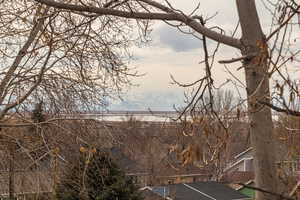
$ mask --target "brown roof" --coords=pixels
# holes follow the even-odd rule
[[[232,183],[244,183],[250,180],[253,180],[254,178],[254,172],[252,171],[236,171],[229,173],[225,174],[222,178],[222,181]]]

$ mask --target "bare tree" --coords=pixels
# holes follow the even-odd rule
[[[23,111],[27,109],[32,109],[32,104],[43,101],[47,111],[51,109],[56,112],[65,112],[72,110],[86,110],[95,104],[94,108],[105,105],[108,98],[118,94],[124,86],[129,85],[129,77],[136,74],[126,66],[130,57],[129,47],[134,44],[134,39],[126,32],[133,25],[128,21],[110,17],[104,18],[99,18],[95,16],[86,16],[79,13],[73,14],[45,6],[32,1],[22,1],[18,2],[9,0],[0,2],[1,14],[0,19],[1,66],[0,99],[1,108],[0,113],[0,119],[4,118],[7,113],[12,110]],[[109,7],[112,5],[108,4],[102,6]]]
[[[131,56],[128,50],[139,38],[133,39],[128,31],[132,25],[130,21],[109,17],[100,19],[95,16],[86,16],[79,13],[75,15],[42,5],[33,1],[17,1],[9,0],[0,2],[0,100],[1,145],[6,148],[0,150],[2,155],[8,148],[10,157],[6,158],[9,162],[9,178],[8,185],[11,200],[20,187],[16,187],[18,180],[14,179],[17,170],[24,169],[26,174],[33,170],[40,170],[41,163],[45,161],[51,154],[56,163],[56,148],[64,136],[53,137],[51,141],[45,136],[49,130],[46,125],[53,125],[58,129],[64,130],[69,128],[61,126],[58,119],[49,119],[45,112],[52,114],[75,112],[102,108],[107,102],[108,98],[117,96],[125,86],[130,85],[130,77],[137,74],[127,66]],[[104,7],[110,7],[112,4],[105,4]],[[1,170],[6,170],[5,163]],[[31,120],[29,115],[33,109]],[[80,125],[84,127],[85,123]]]

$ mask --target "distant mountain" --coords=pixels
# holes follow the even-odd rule
[[[178,107],[182,107],[184,104],[183,99],[183,94],[179,92],[169,92],[154,91],[150,92],[147,92],[131,94],[123,97],[123,101],[112,102],[109,107],[108,109],[111,110],[138,110],[136,111],[143,110],[150,110],[148,109],[155,111],[173,111],[174,109],[174,104],[178,109]]]

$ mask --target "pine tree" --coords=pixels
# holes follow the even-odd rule
[[[38,102],[40,103],[35,104],[35,106],[32,112],[31,119],[32,117],[33,122],[38,123],[45,121],[45,118],[43,114],[43,101]]]
[[[105,200],[141,200],[142,198],[139,193],[137,188],[129,177],[126,177],[124,172],[114,163],[108,154],[98,151],[94,150],[89,151],[81,152],[80,158],[78,163],[71,168],[65,175],[61,182],[57,187],[56,196],[58,200]]]

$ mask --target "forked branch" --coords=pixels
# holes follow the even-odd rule
[[[172,12],[164,6],[156,2],[148,0],[144,0],[143,2],[155,8],[159,8],[165,12],[154,12],[150,13],[148,12],[144,12],[126,11],[109,8],[89,6],[76,5],[74,4],[57,2],[52,0],[35,0],[36,2],[44,4],[48,6],[53,7],[59,9],[64,9],[73,11],[91,13],[100,15],[107,15],[120,17],[132,19],[157,20],[170,21],[176,21],[181,22],[185,24],[199,33],[211,39],[224,44],[240,49],[242,45],[239,39],[224,35],[205,27],[198,22],[192,17],[187,16],[182,13]]]

